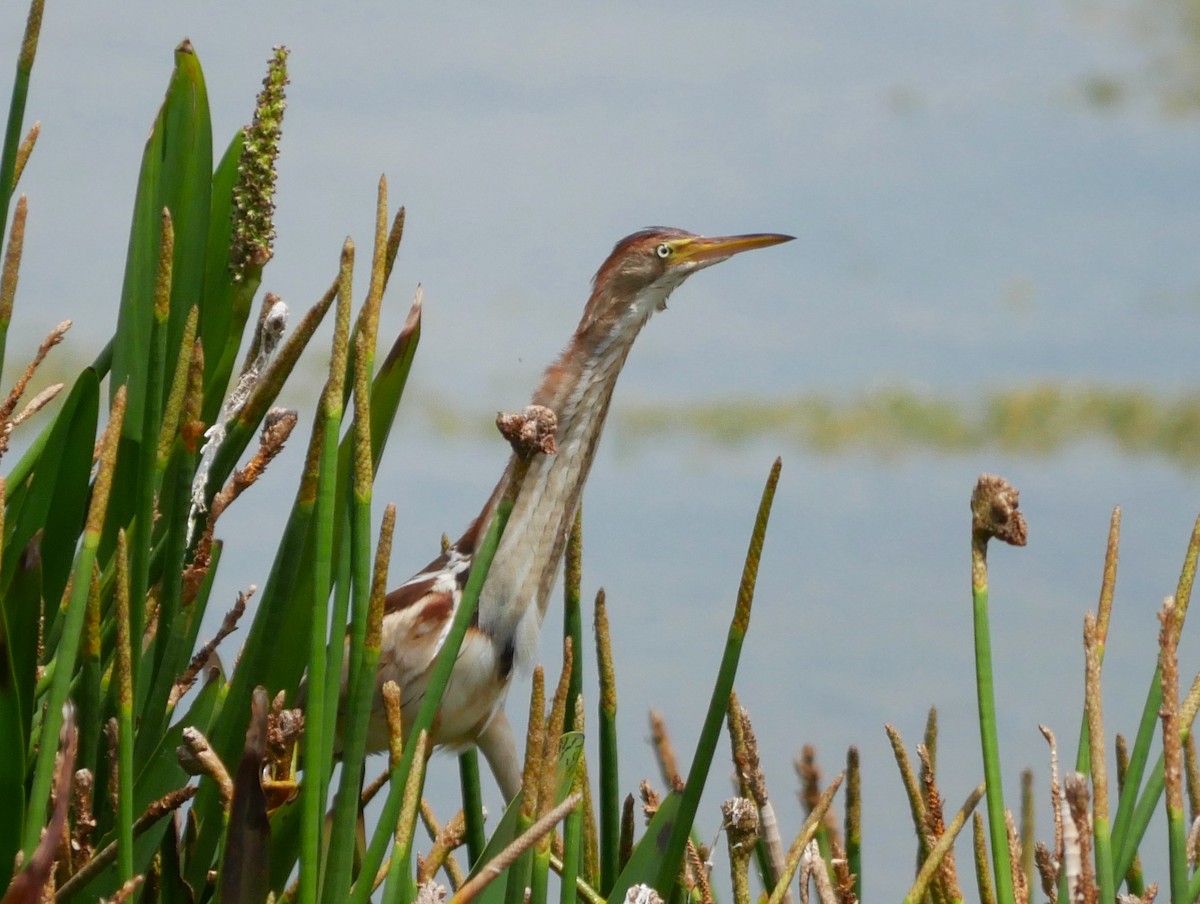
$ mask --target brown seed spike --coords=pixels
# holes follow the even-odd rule
[[[973,533],[986,539],[993,537],[1015,546],[1026,546],[1028,529],[1024,516],[1019,510],[1019,491],[1003,478],[995,475],[985,474],[979,478],[971,499]]]

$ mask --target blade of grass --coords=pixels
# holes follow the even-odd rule
[[[39,839],[54,772],[54,759],[57,747],[46,739],[57,737],[62,720],[62,711],[68,695],[81,638],[89,590],[88,580],[99,544],[116,462],[117,446],[126,406],[126,394],[118,389],[102,442],[97,475],[93,489],[82,544],[78,555],[72,592],[66,611],[66,629],[55,656],[56,668],[47,698],[47,710],[42,724],[37,757],[23,836],[23,848],[27,858],[32,856]]]
[[[365,757],[366,738],[375,691],[376,673],[381,653],[382,616],[387,590],[387,579],[396,510],[394,505],[387,505],[376,551],[366,613],[355,616],[366,623],[360,666],[350,680],[346,693],[342,776],[334,806],[330,849],[325,888],[327,901],[343,901],[349,892],[355,839],[354,824],[359,812],[360,778]],[[369,523],[355,528],[369,531]],[[356,581],[366,585],[366,580],[356,575]]]
[[[611,642],[604,589],[597,591],[595,604],[594,623],[600,691],[598,713],[599,751],[599,806],[600,890],[602,894],[608,895],[617,876],[623,867],[619,857],[622,810],[621,805],[618,769],[618,748],[616,723],[617,701]]]
[[[467,629],[476,608],[479,594],[513,505],[513,499],[502,498],[478,551],[459,607],[435,665],[414,725],[405,727],[409,737],[414,738],[431,727]],[[367,877],[373,877],[380,867],[390,834],[387,827],[394,826],[399,815],[403,792],[394,778],[380,817],[380,822],[363,859],[359,880],[355,885],[350,896],[350,904],[367,904],[371,890]],[[414,745],[410,742],[392,775],[407,775],[412,768]],[[515,487],[520,481],[510,484]]]
[[[354,246],[348,238],[343,246],[340,270],[332,361],[315,428],[321,435],[314,514],[315,536],[314,554],[311,566],[313,575],[310,653],[307,672],[308,698],[304,736],[306,772],[301,794],[302,810],[299,900],[304,904],[316,904],[320,897],[320,873],[323,855],[322,838],[328,781],[332,766],[332,738],[328,738],[326,680],[338,681],[340,676],[327,676],[327,627],[332,576],[334,524],[339,515],[335,506],[339,432],[343,411],[342,390],[348,353]],[[341,636],[334,636],[334,642],[341,643]]]
[[[485,848],[486,842],[478,749],[471,747],[459,755],[460,788],[465,820],[465,843],[467,848],[469,866],[473,867],[479,860]]]
[[[1148,821],[1148,811],[1152,811],[1162,790],[1161,777],[1161,756],[1143,793],[1142,784],[1162,704],[1161,664],[1157,663],[1151,679],[1120,796],[1112,832],[1114,849],[1121,853],[1116,863],[1117,875],[1123,875],[1132,862],[1139,841]],[[1200,554],[1200,516],[1194,523],[1174,598],[1185,613],[1189,602]],[[1150,795],[1156,786],[1151,800]]]
[[[128,383],[128,408],[124,436],[134,444],[142,442],[153,306],[161,240],[161,213],[169,207],[175,222],[174,286],[168,355],[175,356],[188,310],[199,301],[210,201],[212,163],[211,136],[206,90],[200,64],[189,42],[185,41],[175,50],[175,65],[164,101],[148,138],[140,172],[113,355],[113,386]]]
[[[122,886],[133,878],[133,823],[134,819],[133,754],[133,678],[131,645],[130,592],[130,565],[126,534],[122,529],[118,534],[117,554],[116,603],[117,641],[116,662],[118,754],[117,765],[117,790],[118,882]]]
[[[651,884],[665,899],[673,888],[698,808],[700,798],[720,736],[749,620],[760,558],[771,507],[780,474],[781,461],[776,459],[764,488],[754,525],[738,592],[735,611],[728,633],[725,650],[683,793],[673,791],[661,803],[646,832],[608,894],[609,899],[621,899],[634,884]]]
[[[0,225],[6,224],[10,200],[15,187],[15,174],[18,149],[20,145],[22,128],[29,87],[31,73],[37,50],[45,0],[32,0],[17,62],[2,154],[0,152]]]

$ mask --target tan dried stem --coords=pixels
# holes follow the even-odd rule
[[[721,807],[723,820],[722,825],[727,837],[733,894],[735,904],[750,904],[749,864],[759,839],[759,815],[755,801],[741,796],[724,801]]]
[[[74,775],[72,798],[72,820],[73,826],[71,844],[72,855],[76,870],[84,866],[92,858],[94,851],[91,836],[97,824],[94,813],[93,802],[95,780],[91,770],[84,768],[76,771]]]
[[[1029,904],[1030,893],[1021,864],[1021,848],[1020,837],[1016,823],[1011,810],[1005,809],[1006,839],[1009,851],[1009,857],[1015,904]]]
[[[48,354],[50,350],[61,342],[72,325],[72,321],[66,320],[55,326],[42,341],[33,359],[16,383],[4,403],[0,405],[0,423],[7,423],[35,373]]]
[[[660,797],[647,780],[643,780],[640,784],[639,789],[643,807],[643,813],[647,826],[657,812],[661,802]]]
[[[922,795],[925,806],[925,823],[923,829],[927,850],[932,851],[946,830],[944,822],[942,799],[936,783],[936,775],[928,750],[924,744],[918,744],[917,751],[921,764]],[[943,859],[936,880],[940,888],[940,896],[946,900],[953,901],[962,900],[962,892],[959,884],[953,850],[949,849]]]
[[[845,776],[842,771],[824,792],[811,811],[789,850],[784,870],[769,897],[768,904],[780,904],[798,868],[804,849],[814,837],[832,802]]]
[[[905,900],[912,901],[919,901],[923,899],[941,866],[942,859],[946,856],[984,792],[985,786],[981,782],[971,793],[922,864],[916,879]]]
[[[272,461],[283,449],[298,419],[296,411],[276,408],[267,413],[261,434],[259,448],[244,468],[236,469],[231,479],[213,499],[204,532],[198,543],[192,561],[183,572],[183,605],[187,606],[194,601],[211,564],[211,552],[216,524],[222,513],[244,492],[258,480]]]
[[[22,412],[14,419],[12,415],[24,394],[26,388],[50,350],[60,342],[73,323],[68,320],[57,325],[40,344],[33,360],[28,366],[16,383],[6,399],[0,406],[0,454],[7,450],[9,437],[14,428],[26,420],[52,400],[62,388],[62,383],[47,388],[34,397]]]
[[[439,827],[430,805],[423,798],[420,810],[422,820],[433,841],[429,855],[424,860],[418,873],[417,883],[421,884],[433,880],[438,870],[444,868],[451,887],[456,890],[463,884],[465,877],[461,867],[452,852],[464,843],[466,825],[462,809],[443,826]]]
[[[390,770],[385,769],[363,788],[360,798],[360,808],[364,808],[378,793],[388,782],[390,775]]]
[[[767,856],[767,863],[770,874],[765,877],[765,884],[773,886],[784,865],[785,856],[778,822],[773,805],[769,798],[757,746],[757,741],[749,715],[741,705],[735,693],[731,693],[727,722],[731,739],[733,760],[742,796],[752,799],[757,804],[760,821],[760,828]],[[792,898],[790,888],[782,904],[791,904]]]
[[[806,848],[801,864],[800,880],[801,888],[806,888],[810,878],[817,891],[817,896],[821,904],[838,904],[838,900],[830,878],[828,869],[821,855],[819,846],[814,839]]]
[[[676,757],[664,716],[661,711],[653,709],[649,713],[649,721],[652,747],[655,753],[663,781],[668,787],[677,788],[682,786],[683,781],[680,774]]]
[[[1056,738],[1052,730],[1044,725],[1040,725],[1039,730],[1048,743],[1050,750],[1050,761],[1051,779],[1050,794],[1055,834],[1054,859],[1060,869],[1064,859],[1063,793],[1059,773]]]
[[[212,639],[199,648],[190,661],[188,666],[175,682],[168,697],[168,707],[174,707],[183,696],[191,689],[200,673],[210,661],[221,642],[234,631],[245,612],[247,603],[256,591],[256,587],[252,584],[247,591],[238,593],[234,606],[227,612],[218,630]]]
[[[190,774],[200,774],[209,777],[217,786],[222,808],[228,813],[233,794],[233,782],[227,770],[201,731],[193,726],[183,728],[182,737],[184,743],[177,751],[181,763]]]
[[[699,848],[689,839],[685,849],[685,871],[687,882],[685,886],[688,890],[688,898],[701,904],[715,904],[709,882],[709,877],[706,859],[706,851]]]
[[[1069,812],[1069,820],[1064,820],[1065,845],[1064,864],[1068,889],[1074,904],[1096,904],[1099,895],[1091,852],[1092,823],[1089,811],[1089,791],[1087,777],[1079,773],[1070,773],[1064,780],[1064,798]]]
[[[919,840],[918,861],[923,862],[929,854],[929,848],[925,828],[927,821],[925,801],[921,789],[904,745],[903,739],[896,727],[885,723],[885,731],[890,741],[901,779],[909,800],[912,821]]]
[[[801,782],[800,800],[806,812],[811,812],[821,798],[822,775],[817,760],[815,748],[812,744],[804,744],[794,765]],[[822,826],[830,840],[840,840],[839,830],[832,812],[828,812],[822,821]]]
[[[1053,904],[1057,901],[1058,893],[1057,887],[1058,863],[1049,849],[1045,844],[1038,842],[1035,847],[1034,859],[1041,882],[1041,886],[1049,901]]]
[[[135,875],[124,883],[111,898],[101,898],[98,904],[124,904],[132,899],[145,881],[145,875]]]
[[[198,790],[197,786],[185,786],[167,794],[150,804],[142,815],[135,820],[133,827],[133,833],[135,840],[165,816],[177,810],[194,797]],[[115,840],[99,851],[65,883],[58,888],[57,899],[64,902],[85,886],[117,858],[117,844]]]
[[[530,828],[511,843],[495,858],[487,863],[475,876],[464,884],[450,900],[452,904],[465,904],[475,898],[484,888],[498,877],[523,854],[554,828],[558,823],[573,811],[580,801],[579,795],[573,794],[565,799],[562,804],[552,809],[530,826]]]
[[[64,383],[55,383],[38,392],[12,420],[9,429],[14,429],[39,411],[57,396],[64,387]]]
[[[837,900],[841,904],[858,904],[858,900],[854,891],[855,883],[855,876],[850,872],[846,851],[834,843],[831,847],[831,863]]]

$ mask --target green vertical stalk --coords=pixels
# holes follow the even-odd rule
[[[691,829],[694,824],[701,796],[719,739],[745,637],[748,630],[757,575],[770,512],[781,470],[781,460],[777,458],[773,465],[762,494],[751,537],[738,590],[735,612],[729,628],[726,645],[709,705],[673,825],[658,866],[654,887],[662,894],[668,894],[675,885]]]
[[[411,746],[416,755],[412,760],[412,767],[407,774],[400,817],[396,824],[393,850],[382,904],[401,904],[412,901],[415,893],[413,886],[413,874],[409,868],[413,838],[416,824],[429,749],[429,734],[423,729]],[[360,884],[369,886],[374,872],[368,873],[364,870],[360,878]]]
[[[845,815],[845,835],[847,866],[849,871],[854,877],[854,892],[856,900],[862,901],[862,863],[861,859],[862,817],[861,813],[862,803],[860,758],[858,748],[853,746],[848,750],[846,771],[847,777]]]
[[[129,554],[126,533],[123,528],[117,533],[116,616],[117,627],[116,662],[118,745],[117,809],[116,822],[118,849],[118,886],[123,885],[133,878],[134,771],[133,766],[134,739],[133,726],[133,677],[131,643]]]
[[[61,727],[63,706],[68,696],[81,640],[89,593],[90,577],[101,537],[117,455],[117,448],[125,412],[126,398],[124,387],[120,387],[114,397],[109,423],[103,437],[97,473],[80,550],[76,558],[71,594],[67,603],[63,636],[57,648],[54,673],[47,696],[23,837],[23,849],[26,860],[31,857],[39,841],[54,772],[54,761],[58,746],[49,740],[57,737]]]
[[[599,743],[599,803],[600,892],[607,896],[623,866],[619,855],[622,813],[619,784],[617,730],[616,726],[617,702],[614,670],[604,590],[600,588],[596,597],[594,623],[600,689],[598,713]]]
[[[988,610],[988,590],[986,582],[986,546],[982,543],[973,546],[973,557],[978,557],[983,569],[983,583],[973,585],[973,605],[977,692],[980,732],[985,779],[989,830],[995,885],[999,904],[1015,904],[1004,814],[999,747],[996,719]]]
[[[562,732],[573,730],[579,700],[582,694],[583,652],[583,635],[581,605],[582,541],[582,504],[576,511],[574,522],[567,541],[564,560],[564,637],[569,637],[572,642],[573,657],[565,720]]]
[[[326,650],[332,570],[334,525],[338,515],[336,508],[336,481],[339,434],[342,415],[342,388],[348,351],[351,285],[354,251],[353,243],[348,239],[343,247],[338,289],[336,325],[330,374],[321,401],[318,429],[321,433],[321,447],[314,515],[313,574],[311,605],[312,609],[308,674],[308,708],[305,725],[306,773],[303,790],[299,895],[302,904],[316,904],[320,897],[321,844],[328,779],[331,767],[332,739],[327,737],[326,681],[340,681],[339,675],[327,676]]]
[[[1147,784],[1142,801],[1138,796],[1162,704],[1162,667],[1158,662],[1151,680],[1120,797],[1112,833],[1114,847],[1121,853],[1116,865],[1120,876],[1132,863],[1138,843],[1148,823],[1148,811],[1152,811],[1162,788],[1162,755]],[[1200,555],[1200,518],[1196,518],[1190,538],[1175,594],[1176,603],[1185,614],[1188,607]],[[1144,806],[1149,798],[1149,807]]]
[[[353,483],[350,530],[345,541],[340,563],[353,574],[353,610],[350,622],[348,674],[343,719],[343,770],[335,804],[324,899],[329,904],[344,900],[350,886],[362,768],[381,643],[380,627],[395,508],[388,506],[375,558],[375,574],[372,582],[371,536],[372,468],[369,416],[368,359],[366,348],[374,340],[368,331],[361,331],[355,341],[354,384],[355,417],[352,431]],[[334,617],[335,632],[331,646],[336,676],[342,672],[340,657],[346,645],[340,641],[339,619],[345,619],[343,613]],[[337,713],[336,685],[331,681],[330,705]]]
[[[577,882],[579,875],[579,869],[583,856],[583,805],[573,810],[566,820],[564,829],[562,869],[560,893],[560,904],[574,904],[577,900]],[[572,793],[583,799],[586,771],[581,763],[575,774]]]
[[[145,607],[149,580],[150,558],[153,546],[155,501],[158,489],[155,479],[159,432],[162,419],[173,261],[175,244],[173,222],[170,211],[164,207],[161,217],[161,234],[149,350],[150,356],[146,379],[145,408],[143,414],[143,435],[139,447],[140,456],[137,487],[138,499],[133,528],[130,579],[130,635],[140,648],[144,630]],[[140,656],[131,661],[133,688],[139,711],[144,710],[153,675],[139,666]],[[156,651],[163,636],[161,632],[154,641]]]
[[[18,151],[21,141],[22,126],[28,93],[31,73],[36,54],[45,0],[32,0],[17,62],[3,148],[0,154],[0,224],[6,223],[9,205],[15,186],[15,171]]]
[[[458,756],[460,786],[465,822],[465,841],[468,853],[469,868],[475,866],[486,845],[486,836],[484,820],[479,761],[477,748],[470,747]]]
[[[405,727],[408,737],[413,738],[420,732],[428,730],[432,725],[467,629],[474,615],[479,595],[500,539],[513,507],[513,498],[507,495],[501,501],[480,545],[458,610],[434,667],[414,725]],[[349,904],[366,904],[371,894],[372,879],[380,867],[391,835],[390,827],[396,826],[404,794],[398,777],[408,775],[413,766],[415,744],[408,743],[401,759],[391,770],[392,779],[376,831],[364,856],[359,875],[349,899]],[[511,486],[519,486],[520,480],[514,480]]]
[[[1013,545],[1024,546],[1027,538],[1027,524],[1018,509],[1019,492],[1001,477],[982,475],[972,494],[971,570],[977,695],[981,744],[985,778],[989,830],[995,883],[998,904],[1014,904],[1015,894],[1008,846],[1001,777],[1001,764],[997,729],[991,644],[990,638],[987,548],[989,540],[994,537]]]

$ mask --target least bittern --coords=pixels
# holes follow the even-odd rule
[[[518,480],[513,509],[480,595],[476,619],[465,638],[441,704],[433,741],[454,748],[476,743],[486,757],[507,801],[521,788],[520,763],[503,704],[515,670],[530,666],[555,576],[604,424],[614,387],[635,338],[653,314],[664,309],[669,295],[691,274],[742,252],[790,241],[791,235],[761,234],[708,238],[671,228],[650,228],[621,239],[597,273],[584,314],[563,354],[548,368],[533,397],[533,404],[550,409],[558,419],[554,454],[535,453],[517,468],[517,452],[482,511],[460,539],[416,575],[388,594],[383,625],[383,645],[368,745],[371,752],[386,749],[388,736],[380,687],[391,679],[402,688],[404,721],[411,724],[467,582],[476,545],[511,481]]]

